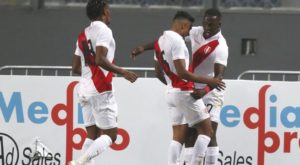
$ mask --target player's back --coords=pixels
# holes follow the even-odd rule
[[[97,95],[97,94],[112,90],[112,73],[104,69],[97,65],[95,61],[96,53],[96,46],[102,46],[107,48],[107,52],[106,57],[109,62],[113,63],[115,50],[115,41],[113,37],[112,32],[107,25],[100,21],[94,21],[87,27],[80,34],[77,41],[77,45],[78,49],[75,53],[76,55],[80,55],[81,59],[82,73],[82,78],[80,82],[80,86],[79,91],[82,95]]]
[[[185,59],[186,64],[188,64],[189,60],[188,56],[185,55],[188,54],[185,44],[183,43],[185,42],[181,42],[181,36],[175,32],[171,31],[165,31],[163,35],[159,38],[158,43],[163,53],[163,57],[170,67],[170,70],[175,73],[176,73],[176,71],[173,60],[181,58],[181,59]],[[177,50],[179,49],[183,49],[184,53],[183,55],[182,50]],[[179,55],[174,55],[177,53]],[[179,57],[176,57],[177,56]]]
[[[189,53],[185,43],[182,36],[175,32],[170,30],[168,30],[163,33],[163,34],[158,40],[155,45],[155,49],[156,53],[155,59],[159,62],[162,67],[165,74],[165,78],[167,82],[168,90],[172,91],[191,90],[193,85],[191,83],[179,78],[176,69],[174,65],[174,60],[181,59],[185,60],[185,69],[188,70],[189,62]]]

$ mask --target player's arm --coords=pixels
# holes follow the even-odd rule
[[[223,65],[218,63],[215,63],[214,66],[214,70],[215,78],[222,80],[223,80],[224,75],[226,67],[226,66]],[[224,90],[221,88],[216,88],[219,90]]]
[[[224,76],[225,70],[226,67],[224,65],[217,63],[214,64],[214,68],[215,78],[221,80],[222,80]],[[196,99],[200,99],[201,98],[212,90],[209,86],[207,86],[202,89],[195,89],[191,95],[192,97]],[[225,88],[225,85],[224,88],[221,88],[215,87],[219,90],[221,90]]]
[[[226,67],[226,66],[223,65],[218,63],[215,63],[214,66],[214,70],[215,78],[222,79],[223,79]]]
[[[155,60],[155,70],[156,76],[163,84],[167,85],[166,78],[165,80],[164,74],[160,65],[157,60],[156,62]]]
[[[216,87],[220,88],[224,88],[225,87],[225,83],[221,80],[214,78],[207,78],[202,76],[198,76],[190,72],[185,69],[185,61],[182,59],[176,59],[178,60],[174,60],[174,65],[176,69],[177,73],[179,77],[188,81],[196,82],[199,83],[203,83],[207,84],[212,88],[216,88]]]
[[[72,69],[73,73],[75,73],[81,75],[81,60],[80,56],[78,56],[74,54],[73,56],[72,63]]]
[[[72,69],[73,73],[75,73],[81,75],[81,68],[82,70],[81,66],[82,68],[81,63],[81,57],[82,53],[79,48],[78,43],[77,41],[76,43],[76,47],[72,60]]]
[[[131,82],[133,82],[137,79],[137,75],[133,72],[126,70],[112,63],[106,58],[108,50],[106,47],[102,46],[97,46],[96,48],[96,52],[95,63],[99,66],[108,71],[110,71],[114,73],[122,75],[124,78]]]
[[[215,78],[217,78],[221,80],[224,78],[224,75],[227,64],[228,56],[229,52],[228,51],[228,46],[226,45],[219,45],[221,46],[217,47],[216,52],[216,56],[214,64],[214,72]],[[216,88],[219,90],[222,90],[218,88]]]
[[[134,61],[136,57],[141,54],[145,51],[150,50],[154,50],[154,46],[155,42],[154,40],[153,42],[151,42],[147,44],[140,46],[139,46],[135,48],[131,51],[131,57]]]

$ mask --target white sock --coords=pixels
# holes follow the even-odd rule
[[[202,165],[207,148],[211,138],[205,135],[198,135],[196,142],[194,146],[194,151],[192,159],[192,163],[190,164],[195,165]]]
[[[91,145],[94,141],[94,140],[87,138],[86,138],[82,147],[82,152],[84,153],[82,153],[83,155],[86,151]],[[87,165],[94,165],[94,159],[92,159],[85,164]]]
[[[194,148],[192,147],[187,147],[186,149],[185,147],[184,155],[184,159],[185,165],[191,165],[192,158],[194,150]]]
[[[205,165],[217,165],[217,162],[219,154],[219,147],[217,146],[213,147],[208,147],[207,150],[205,158]]]
[[[182,144],[176,141],[172,140],[169,147],[168,156],[168,165],[178,165],[180,160],[180,155],[182,148]]]
[[[112,142],[111,138],[107,135],[102,135],[96,139],[90,146],[86,151],[84,155],[88,157],[89,160],[92,159],[100,154],[107,149],[108,149],[109,146],[111,146]]]
[[[94,141],[94,140],[87,138],[86,138],[82,147],[82,151],[85,152]]]

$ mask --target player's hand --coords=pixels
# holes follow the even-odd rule
[[[136,81],[138,77],[136,73],[135,73],[131,71],[125,70],[122,72],[122,76],[126,79],[132,83]]]
[[[216,78],[212,78],[210,82],[208,84],[211,88],[215,88],[219,90],[224,90],[225,88],[226,87],[224,82],[220,79]]]
[[[194,89],[194,90],[191,94],[192,97],[197,100],[201,98],[203,98],[203,96],[207,94],[205,90],[203,89]]]
[[[134,61],[136,57],[137,56],[142,53],[144,52],[144,47],[140,46],[135,48],[134,48],[131,53],[131,57]]]

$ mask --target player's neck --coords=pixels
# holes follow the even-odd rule
[[[170,30],[175,32],[182,36],[181,31],[181,27],[175,24],[173,24],[170,29]]]
[[[206,40],[213,37],[214,36],[220,32],[220,30],[218,30],[218,31],[214,33],[207,37],[203,35],[203,36]]]
[[[102,16],[102,17],[99,18],[93,21],[100,21],[107,25],[109,24],[109,22],[107,18]]]

